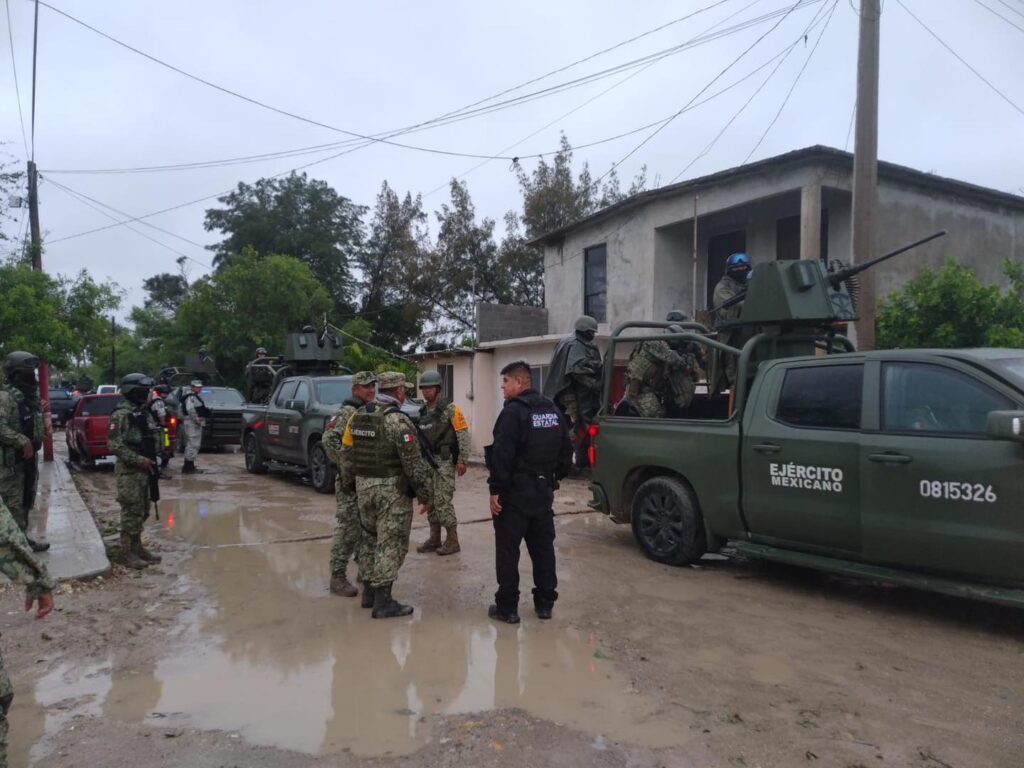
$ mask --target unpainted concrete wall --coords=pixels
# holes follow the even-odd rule
[[[477,307],[477,331],[478,343],[547,335],[548,311],[545,307],[525,307],[521,306],[479,303]]]

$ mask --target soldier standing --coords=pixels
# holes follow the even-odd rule
[[[625,374],[625,387],[627,399],[639,416],[650,418],[664,418],[669,404],[679,411],[688,407],[696,391],[696,381],[702,376],[696,356],[686,349],[677,351],[668,342],[660,340],[650,340],[639,343],[634,349],[627,364]],[[685,321],[686,316],[674,309],[666,316],[666,321]],[[676,324],[666,328],[669,333],[682,333],[684,329]]]
[[[725,274],[717,284],[713,294],[713,305],[715,309],[713,316],[714,325],[717,329],[723,323],[739,319],[742,311],[742,301],[724,309],[718,309],[723,303],[744,291],[747,277],[751,269],[749,258],[746,253],[734,253],[727,258]],[[715,380],[709,388],[709,393],[716,393],[720,390],[723,379],[729,388],[735,387],[737,359],[735,355],[716,353]],[[724,329],[719,332],[719,340],[731,346],[739,346],[746,341],[747,332],[740,328]]]
[[[255,358],[246,365],[245,376],[246,385],[245,398],[247,402],[264,404],[269,402],[273,387],[274,373],[271,364],[272,360],[268,355],[267,349],[261,346],[255,350]]]
[[[587,466],[587,428],[596,415],[600,403],[603,367],[600,350],[593,342],[598,328],[597,320],[585,315],[576,319],[574,335],[563,338],[555,348],[544,385],[544,396],[554,401],[569,420],[576,451],[577,466]]]
[[[438,470],[433,476],[433,501],[428,518],[430,529],[429,538],[417,547],[417,552],[424,553],[434,551],[439,555],[450,555],[461,551],[457,530],[457,520],[453,505],[456,478],[464,475],[467,470],[465,461],[471,451],[471,441],[468,423],[458,406],[441,397],[442,378],[438,371],[428,371],[421,376],[419,388],[426,402],[419,418],[420,432],[426,436],[429,448],[438,461]],[[446,540],[441,544],[441,527],[446,530]]]
[[[165,399],[171,390],[170,385],[159,383],[153,389],[149,403],[149,409],[153,419],[158,428],[156,432],[158,454],[160,459],[159,466],[162,476],[170,460],[169,429],[168,423],[170,414]]]
[[[201,446],[203,429],[208,410],[200,395],[203,384],[199,379],[191,381],[190,391],[186,393],[182,401],[183,419],[181,423],[184,436],[184,453],[185,459],[181,474],[203,473],[203,470],[196,468],[195,461]]]
[[[156,453],[153,418],[145,402],[154,383],[150,377],[140,373],[133,373],[123,377],[120,390],[124,398],[115,408],[108,423],[108,446],[117,458],[115,469],[117,500],[121,508],[120,539],[124,565],[139,571],[152,563],[160,563],[162,558],[148,551],[143,545],[141,538],[144,523],[149,513],[151,478],[156,471]]]
[[[40,358],[27,352],[15,351],[7,355],[3,363],[4,384],[0,392],[0,495],[22,532],[27,532],[30,511],[34,503],[38,478],[37,453],[42,445],[43,435],[42,413],[36,376]],[[28,539],[32,550],[37,552],[48,550],[49,544]]]
[[[57,584],[49,575],[46,568],[32,553],[28,541],[8,509],[0,499],[0,571],[14,583],[26,586],[25,610],[30,610],[37,603],[36,619],[42,619],[51,612],[54,606],[53,591]],[[14,691],[0,655],[0,766],[7,767],[8,714],[14,695]]]
[[[485,449],[489,472],[490,508],[494,525],[498,590],[487,614],[493,619],[513,624],[521,621],[518,614],[520,546],[524,538],[533,564],[535,613],[541,619],[551,619],[554,601],[558,598],[554,543],[553,493],[558,483],[571,470],[572,448],[567,425],[553,403],[533,390],[529,364],[519,360],[502,368],[502,391],[506,402],[494,425],[493,444]]]
[[[346,572],[348,562],[356,552],[361,533],[356,494],[346,489],[340,471],[336,477],[336,523],[330,556],[331,577],[329,589],[332,593],[348,597],[355,597],[359,591],[348,581]],[[352,394],[340,407],[327,423],[322,442],[328,457],[340,469],[342,461],[342,440],[345,428],[356,411],[374,399],[377,375],[369,371],[359,371],[352,376]]]
[[[431,502],[431,468],[422,455],[414,424],[400,409],[406,397],[406,380],[400,371],[379,374],[377,398],[356,412],[346,425],[342,441],[343,481],[349,489],[354,481],[360,522],[363,532],[359,547],[358,561],[364,584],[362,607],[373,608],[372,618],[387,618],[411,615],[413,608],[393,600],[392,586],[408,551],[414,498],[418,497],[422,505],[420,512],[424,513]]]

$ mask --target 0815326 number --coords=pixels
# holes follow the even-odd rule
[[[927,498],[984,503],[995,503],[997,499],[997,494],[991,485],[952,481],[921,480],[919,488],[921,496]]]

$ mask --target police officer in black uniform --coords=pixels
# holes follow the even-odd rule
[[[489,474],[490,506],[495,532],[497,592],[487,614],[492,618],[512,624],[518,623],[520,545],[524,539],[533,564],[535,612],[540,619],[550,619],[557,592],[554,541],[553,493],[559,482],[572,469],[572,447],[569,431],[563,416],[553,403],[533,389],[529,364],[518,360],[501,369],[503,397],[507,401],[493,428],[493,444],[485,449]]]

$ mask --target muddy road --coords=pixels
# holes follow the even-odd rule
[[[11,715],[11,765],[62,766],[427,766],[794,766],[963,768],[1024,766],[1024,612],[752,562],[707,557],[699,568],[674,569],[645,560],[627,530],[586,509],[585,483],[567,482],[556,498],[560,598],[553,622],[536,621],[525,590],[521,626],[496,625],[485,617],[494,590],[493,547],[482,469],[472,468],[456,494],[463,552],[448,558],[410,553],[394,593],[417,608],[412,618],[373,622],[355,600],[327,593],[333,501],[290,477],[246,475],[240,454],[202,455],[207,474],[164,482],[161,521],[150,521],[146,532],[165,561],[141,574],[121,570],[95,583],[63,585],[56,612],[44,622],[30,622],[21,612],[20,593],[3,592],[3,649],[17,692]],[[84,496],[101,527],[116,519],[112,470],[77,473]],[[424,538],[425,519],[416,517],[413,544]],[[523,553],[523,584],[529,585],[529,560]]]

